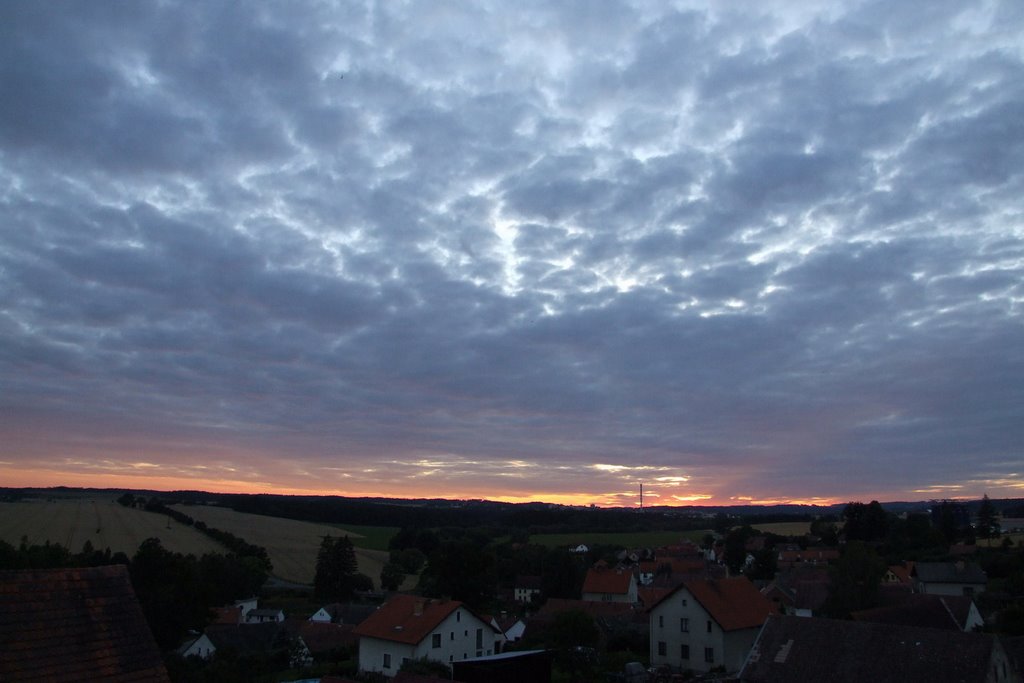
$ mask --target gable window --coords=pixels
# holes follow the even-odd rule
[[[688,618],[680,618],[680,628],[681,632],[685,633],[689,632]]]
[[[712,632],[712,621],[708,619],[706,627],[707,628],[707,632],[710,633]]]
[[[658,655],[661,656],[665,656],[667,653],[667,647],[665,641],[659,641],[657,645]]]
[[[706,647],[704,654],[704,661],[708,663],[714,663],[714,649],[711,647]]]
[[[659,628],[664,627],[664,617],[663,615],[659,615],[658,620],[658,624]]]
[[[383,669],[391,669],[391,655],[388,653],[383,653]]]
[[[441,641],[442,637],[440,633],[432,634],[432,648],[441,648]]]
[[[681,606],[683,607],[687,607],[688,603],[686,598],[683,598],[681,601]]]
[[[690,649],[688,644],[681,644],[681,651],[680,655],[682,660],[689,660],[690,656]]]
[[[461,621],[461,612],[459,611],[456,612],[457,622]]]

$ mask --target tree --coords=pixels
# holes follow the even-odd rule
[[[382,590],[396,591],[405,579],[405,574],[400,566],[392,562],[389,562],[383,565],[380,576],[380,582]]]
[[[314,581],[314,593],[319,601],[342,601],[351,599],[359,583],[358,574],[358,565],[353,546],[347,535],[336,539],[328,535],[323,538],[317,557],[316,570]]]
[[[844,508],[843,515],[845,521],[844,532],[848,541],[877,541],[883,539],[886,535],[888,527],[888,516],[877,500],[873,500],[868,505],[858,502],[851,502]]]
[[[983,497],[978,514],[978,537],[985,539],[995,536],[999,537],[999,526],[996,517],[996,512],[986,492]]]
[[[885,562],[871,547],[860,541],[851,541],[845,547],[841,557],[830,570],[830,584],[829,595],[823,609],[828,616],[847,618],[851,612],[870,608],[876,606],[879,585],[886,570]]]

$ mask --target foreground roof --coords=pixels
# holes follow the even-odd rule
[[[911,594],[903,601],[896,604],[853,612],[851,618],[858,621],[895,624],[963,631],[967,625],[973,601],[970,597],[922,594]]]
[[[969,683],[985,681],[994,648],[1000,647],[992,635],[887,624],[786,616],[771,616],[765,624],[740,674],[740,680],[752,682],[799,681],[832,681],[838,683],[916,681]]]
[[[5,682],[102,680],[118,682],[169,681],[162,659],[131,585],[127,569],[122,564],[103,567],[0,571],[0,680]]]

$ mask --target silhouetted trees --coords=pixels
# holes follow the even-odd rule
[[[372,580],[358,572],[358,564],[353,545],[347,535],[337,538],[325,536],[318,551],[314,584],[314,594],[320,601],[346,601],[352,599],[357,590],[372,590]]]

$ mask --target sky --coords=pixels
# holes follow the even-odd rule
[[[0,486],[79,486],[506,500],[629,506],[666,505],[1024,496],[1024,4],[1018,0],[902,2],[231,2],[7,1],[0,3]]]

